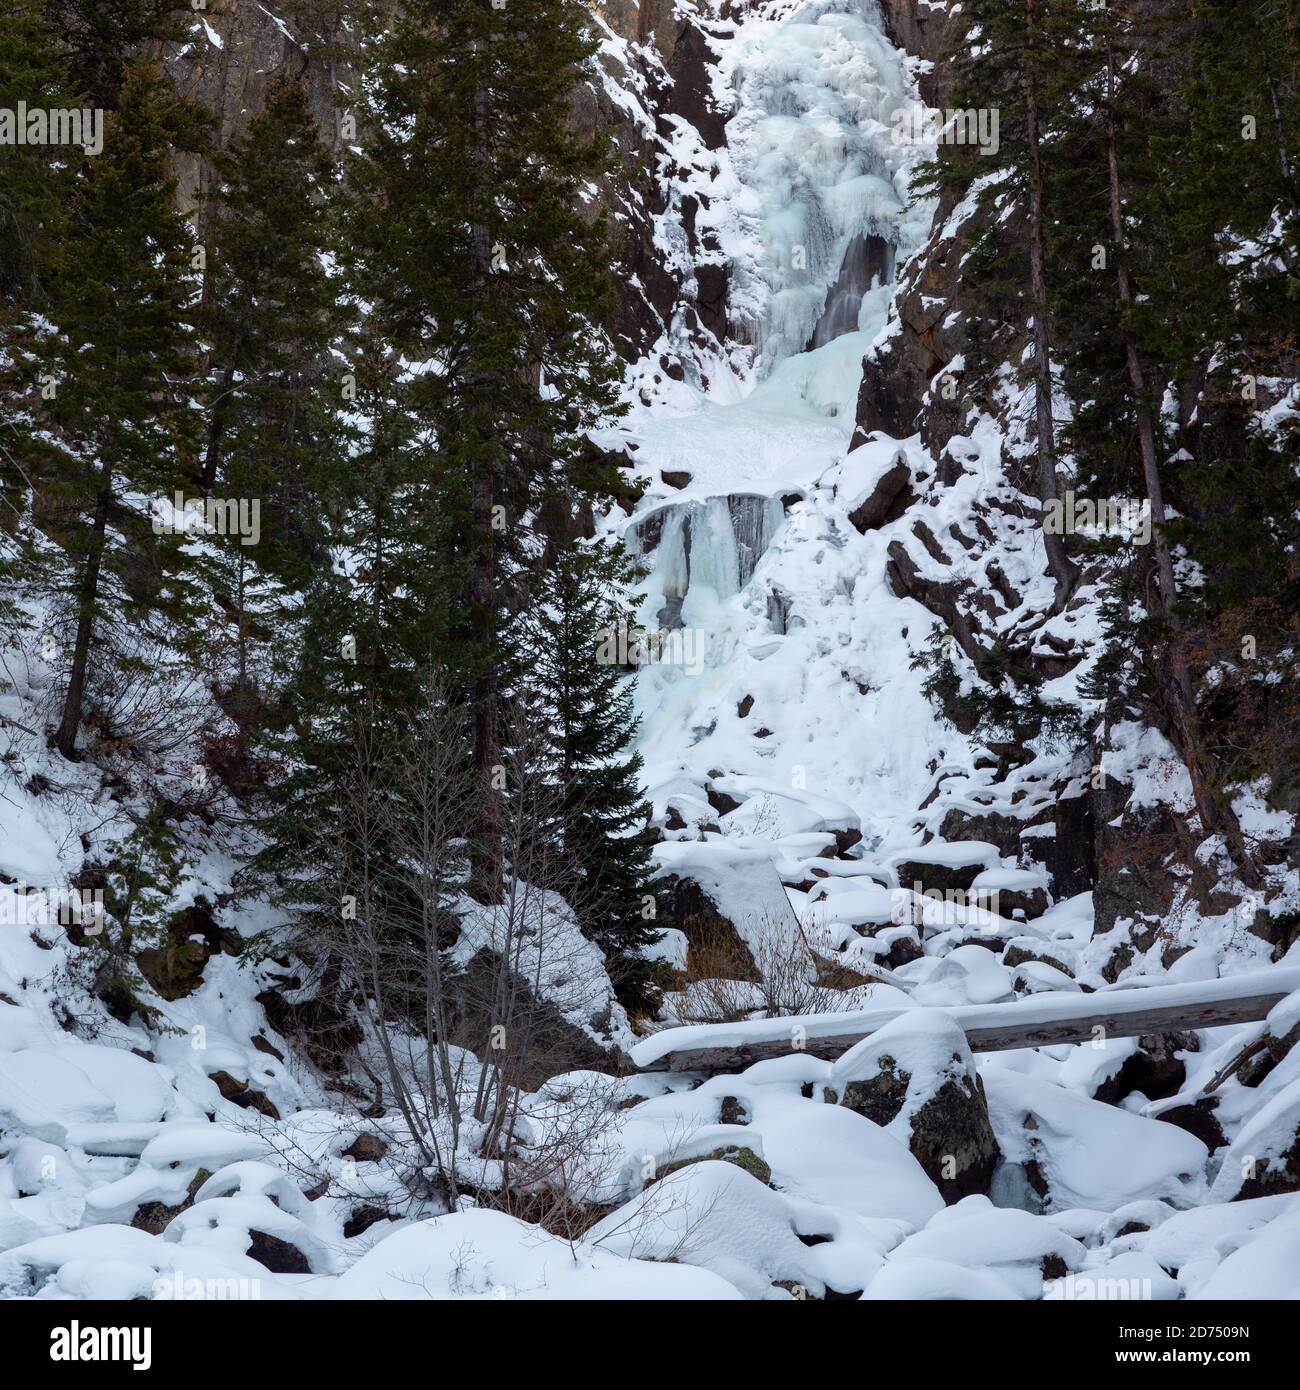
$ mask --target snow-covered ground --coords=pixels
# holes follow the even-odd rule
[[[14,756],[0,766],[0,1298],[799,1298],[1300,1298],[1300,1194],[1240,1198],[1244,1181],[1281,1164],[1300,1122],[1300,1047],[1284,1050],[1300,1008],[1294,995],[1263,1022],[1200,1031],[1176,1052],[1185,1074],[1175,1093],[1153,1101],[1134,1085],[1115,1104],[1096,1099],[1140,1050],[1135,1038],[954,1059],[947,1011],[1014,1007],[1026,993],[1049,1015],[1104,983],[1088,893],[1060,899],[1036,860],[986,843],[933,838],[950,810],[1032,817],[1078,769],[1050,744],[995,786],[996,757],[940,720],[913,665],[936,619],[889,582],[890,546],[902,546],[921,574],[996,591],[991,565],[1013,595],[990,620],[1007,631],[1043,609],[1049,586],[1034,525],[989,504],[1008,495],[1009,442],[990,420],[950,446],[961,476],[946,485],[918,439],[873,438],[850,452],[863,355],[893,330],[890,277],[926,236],[931,210],[908,202],[908,176],[922,150],[892,142],[890,113],[914,97],[909,70],[864,2],[785,3],[714,25],[716,99],[732,111],[726,149],[702,160],[686,128],[671,133],[679,167],[695,170],[702,213],[731,267],[736,338],[682,381],[664,380],[650,358],[628,370],[629,415],[600,442],[630,452],[646,491],[635,512],[603,519],[645,558],[641,622],[679,635],[681,659],[647,666],[636,696],[661,873],[698,882],[751,946],[777,925],[866,972],[844,1006],[890,1016],[892,1046],[912,1065],[904,1108],[883,1124],[845,1103],[850,1088],[880,1078],[881,1044],[830,1063],[794,1051],[733,1076],[575,1074],[554,1079],[525,1104],[539,1143],[593,1103],[601,1118],[569,1169],[574,1188],[606,1214],[569,1240],[464,1199],[460,1211],[358,1220],[394,1195],[394,1175],[357,1139],[373,1130],[269,1022],[259,998],[278,968],[213,954],[196,993],[164,1002],[152,1027],[115,1021],[88,992],[62,925],[38,918],[20,886],[66,886],[114,812],[83,788],[37,794],[26,786],[46,755],[21,733],[41,693],[21,686],[0,704]],[[945,1080],[973,1087],[978,1076],[999,1158],[990,1191],[949,1203],[914,1151],[911,1125]],[[1229,921],[1183,923],[1171,985],[1261,968],[1268,952]],[[920,899],[899,868],[920,864],[972,872],[974,888],[1044,898],[1037,915]],[[1284,1055],[1259,1085],[1218,1081],[1218,1148],[1159,1116],[1195,1105],[1223,1068],[1254,1041]],[[1155,797],[1186,795],[1159,739],[1138,730],[1114,738],[1110,772]],[[899,517],[860,530],[852,518],[888,472],[902,466],[913,498]],[[552,992],[580,1025],[609,986],[594,958]],[[214,843],[194,861],[191,899],[229,891],[229,846]],[[1087,602],[1050,625],[1061,644],[1080,646],[1096,628]],[[914,958],[886,970],[882,961],[902,936],[916,944]],[[228,922],[253,937],[266,923],[251,907]],[[983,530],[994,540],[972,553],[950,538]],[[863,283],[865,247],[876,246],[876,281]],[[662,951],[680,965],[685,943],[672,931]],[[742,1032],[789,1028],[779,1020],[735,1025]],[[947,563],[917,538],[921,518]],[[1053,693],[1073,698],[1079,667]]]

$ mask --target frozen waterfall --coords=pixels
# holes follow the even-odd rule
[[[767,375],[778,361],[847,333],[880,326],[888,296],[868,293],[892,281],[896,250],[910,250],[916,234],[905,209],[907,170],[917,150],[893,141],[894,113],[911,105],[902,58],[885,37],[872,0],[823,0],[786,12],[787,18],[744,25],[728,65],[735,106],[727,128],[728,151],[742,191],[736,196],[737,212],[757,251],[735,263],[735,300],[745,331],[760,350],[760,374]]]
[[[654,549],[652,612],[657,611],[657,626],[663,630],[686,626],[703,617],[705,608],[739,593],[750,580],[758,562],[784,518],[783,507],[778,499],[747,494],[674,503],[651,514],[632,533],[637,543],[645,552]]]

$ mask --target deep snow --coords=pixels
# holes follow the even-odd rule
[[[91,795],[33,796],[24,785],[47,755],[8,724],[12,754],[0,774],[0,1297],[778,1298],[861,1292],[864,1298],[1063,1298],[1063,1279],[1120,1281],[1133,1297],[1300,1298],[1300,1195],[1234,1201],[1246,1162],[1277,1159],[1300,1120],[1300,1049],[1254,1091],[1229,1080],[1218,1112],[1230,1147],[1220,1155],[1156,1115],[1176,1102],[1101,1104],[1091,1096],[1133,1050],[1131,1039],[989,1056],[979,1063],[1005,1168],[994,1193],[948,1207],[908,1147],[905,1125],[882,1128],[825,1097],[826,1088],[872,1060],[853,1053],[834,1065],[798,1053],[698,1085],[685,1075],[559,1077],[529,1102],[539,1134],[580,1094],[609,1113],[573,1172],[576,1188],[612,1211],[580,1239],[566,1242],[503,1214],[473,1208],[342,1232],[357,1206],[392,1195],[391,1173],[343,1153],[365,1126],[269,1025],[255,997],[268,977],[218,954],[195,995],[161,1006],[165,1028],[116,1024],[83,990],[63,928],[33,920],[15,885],[65,885],[93,844],[102,810]],[[864,284],[854,238],[887,241],[900,268],[926,235],[931,209],[908,205],[908,174],[921,151],[889,140],[890,110],[914,97],[909,72],[865,2],[788,3],[713,24],[715,94],[734,109],[726,149],[707,159],[689,128],[661,138],[707,199],[704,216],[732,268],[737,337],[680,381],[658,381],[651,359],[628,370],[629,416],[601,442],[628,444],[647,490],[635,513],[603,519],[646,558],[641,619],[701,635],[702,666],[652,665],[636,685],[648,795],[664,837],[658,867],[702,883],[747,939],[794,930],[867,970],[889,943],[854,926],[895,923],[922,947],[920,958],[845,997],[850,1008],[900,1015],[916,1067],[940,1073],[948,1060],[933,1040],[974,1008],[1066,1010],[1101,979],[1089,894],[1054,903],[1034,921],[920,903],[900,922],[900,862],[978,863],[990,890],[1051,889],[1039,867],[986,845],[922,845],[950,809],[1034,811],[1071,765],[1051,747],[997,788],[987,752],[939,721],[911,664],[935,620],[920,604],[894,594],[885,572],[890,543],[902,544],[921,571],[984,586],[994,562],[1021,600],[993,620],[1007,631],[1041,608],[1048,586],[1036,529],[986,505],[1010,492],[1006,464],[1018,445],[987,419],[952,446],[962,475],[944,488],[919,441],[876,437],[849,453],[863,355],[892,331],[888,256]],[[1229,922],[1183,922],[1174,984],[1259,969],[1266,951]],[[1154,734],[1116,731],[1108,768],[1143,797],[1186,799],[1185,776]],[[1298,994],[1266,1024],[1205,1031],[1187,1061],[1186,1101],[1250,1038],[1294,1024]],[[902,458],[917,497],[907,515],[862,535],[848,518],[885,470]],[[551,992],[580,1024],[609,989],[595,959]],[[995,544],[973,557],[948,539],[946,568],[918,540],[911,522],[921,514],[933,536],[995,528]],[[230,858],[219,843],[195,849],[190,895],[228,889]],[[246,1253],[257,1231],[298,1249],[309,1272],[274,1275]],[[277,1121],[226,1100],[210,1077],[218,1070],[262,1092],[284,1118]],[[970,932],[1024,945],[1069,966],[1008,965]],[[0,714],[25,725],[40,698],[39,674],[0,699]],[[1081,647],[1097,628],[1087,603],[1053,624],[1058,639]],[[131,1226],[147,1203],[186,1204],[155,1233]],[[1051,1197],[1034,1204],[1021,1167],[1034,1162],[1046,1177]],[[770,1185],[720,1154],[742,1150],[769,1168]],[[848,860],[818,857],[849,831],[863,837]],[[255,904],[237,918],[248,937],[267,924]],[[734,1024],[737,1034],[789,1031],[778,1021]],[[653,1034],[633,1054],[649,1062],[665,1044]],[[681,933],[669,933],[661,952],[681,963]],[[666,218],[662,254],[681,250]],[[630,73],[627,44],[606,42]],[[1080,667],[1054,693],[1072,698]],[[719,814],[709,793],[740,803]],[[827,875],[800,889],[814,863]]]

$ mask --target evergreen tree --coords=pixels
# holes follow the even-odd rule
[[[133,662],[140,631],[166,626],[178,649],[194,636],[195,595],[178,534],[155,535],[138,499],[169,499],[192,473],[194,454],[189,314],[194,292],[188,232],[174,205],[168,119],[178,110],[161,78],[143,61],[129,68],[116,108],[106,119],[103,153],[86,160],[67,202],[67,234],[51,249],[47,330],[14,355],[27,380],[37,432],[25,433],[14,447],[40,491],[41,522],[58,547],[27,555],[71,625],[65,691],[55,742],[66,757],[74,756],[91,679],[106,672],[98,660]]]
[[[29,308],[41,298],[49,249],[61,234],[64,200],[82,153],[78,148],[47,144],[36,145],[9,143],[0,146],[0,332],[14,331],[15,313]],[[0,0],[0,111],[17,112],[21,102],[29,108],[64,108],[76,105],[79,99],[56,55],[55,37],[40,0]]]
[[[338,502],[344,434],[339,366],[331,354],[344,325],[336,287],[326,268],[334,248],[332,160],[320,141],[302,85],[283,75],[270,81],[263,106],[218,164],[200,325],[208,375],[199,487],[204,494],[257,503],[257,537],[229,536],[216,542],[218,563],[210,577],[234,631],[235,665],[228,701],[244,735],[260,703],[257,652],[272,641],[283,643],[300,609],[293,598],[320,564],[328,565],[328,507]]]
[[[508,589],[540,498],[559,476],[590,492],[594,480],[578,474],[590,456],[584,432],[613,410],[619,371],[599,327],[613,307],[604,226],[583,216],[585,183],[603,166],[603,148],[574,134],[569,117],[570,93],[595,45],[588,15],[569,0],[521,0],[499,8],[489,0],[413,0],[372,43],[361,149],[348,172],[354,210],[349,232],[357,297],[367,305],[373,331],[407,370],[393,385],[392,402],[426,450],[432,513],[450,521],[444,558],[456,598],[443,608],[424,607],[441,629],[422,633],[421,654],[433,636],[442,663],[464,690],[475,714],[474,763],[485,789],[493,786],[499,759],[501,631],[507,619]],[[500,876],[492,794],[488,794],[479,833],[481,890],[492,896]]]
[[[27,615],[17,598],[28,564],[22,558],[33,543],[30,506],[32,478],[22,459],[22,442],[36,427],[29,377],[16,366],[41,321],[33,316],[45,309],[51,252],[64,234],[66,203],[83,151],[58,145],[0,144],[0,631],[15,635],[27,624]],[[77,97],[68,89],[66,73],[57,60],[55,38],[40,0],[0,0],[0,110],[17,113],[21,101],[31,107],[60,108],[74,105]]]
[[[545,757],[536,774],[550,792],[534,799],[549,809],[554,823],[546,828],[558,846],[565,881],[555,886],[570,893],[588,936],[604,950],[619,997],[629,1009],[654,1013],[660,1000],[661,970],[640,951],[662,938],[646,911],[653,831],[648,828],[648,808],[639,784],[640,755],[629,751],[635,732],[631,685],[617,658],[619,632],[630,629],[625,587],[635,572],[630,560],[611,544],[570,544],[557,550],[541,577],[524,619],[518,662],[527,708],[545,732],[539,741]]]
[[[1224,574],[1286,574],[1287,506],[1296,482],[1285,448],[1269,463],[1240,388],[1253,358],[1287,356],[1288,312],[1269,314],[1285,275],[1289,196],[1285,106],[1266,64],[1241,64],[1261,7],[1207,5],[1137,17],[1117,8],[1087,13],[1092,70],[1076,84],[1064,117],[1059,179],[1076,215],[1061,243],[1060,283],[1068,287],[1059,315],[1072,324],[1065,382],[1081,404],[1070,431],[1083,485],[1096,492],[1145,495],[1153,518],[1149,545],[1127,548],[1128,564],[1114,569],[1108,606],[1109,648],[1095,675],[1094,691],[1136,701],[1168,728],[1188,767],[1203,826],[1223,835],[1239,871],[1249,883],[1256,873],[1228,796],[1243,728],[1230,732],[1222,714],[1239,665],[1224,642]],[[1242,129],[1257,127],[1266,112],[1274,112],[1272,151],[1243,162]],[[1176,582],[1175,547],[1197,561],[1198,583]],[[1197,687],[1203,672],[1217,665],[1211,709]],[[1276,568],[1259,567],[1258,545],[1272,538]],[[1289,644],[1274,620],[1274,651]],[[1258,609],[1235,630],[1260,627]]]
[[[963,194],[977,177],[998,176],[991,195],[1003,212],[985,234],[971,261],[972,278],[983,277],[990,302],[1000,314],[1014,312],[1032,339],[1032,384],[1035,420],[1035,490],[1044,506],[1059,498],[1057,423],[1053,397],[1053,353],[1058,348],[1052,312],[1054,289],[1050,277],[1050,249],[1055,211],[1050,195],[1054,138],[1052,121],[1077,74],[1080,0],[974,0],[962,9],[971,22],[969,49],[956,55],[952,108],[997,113],[997,146],[962,142],[954,131],[943,136],[939,155],[920,182],[923,188]],[[1077,580],[1077,570],[1060,535],[1044,528],[1043,537],[1048,566],[1056,585],[1055,608],[1063,608]],[[974,360],[992,366],[987,343],[979,342]]]
[[[92,105],[113,110],[123,95],[127,70],[139,59],[155,54],[162,44],[182,41],[187,23],[195,21],[192,0],[114,0],[110,5],[98,0],[44,0],[49,22],[58,37],[58,56],[69,75],[72,88],[84,94]]]
[[[1201,583],[1181,597],[1180,621],[1194,633],[1208,676],[1203,699],[1206,735],[1216,754],[1221,784],[1230,789],[1262,776],[1273,804],[1286,807],[1300,778],[1300,698],[1295,694],[1300,665],[1300,631],[1296,617],[1300,586],[1300,345],[1295,334],[1300,303],[1300,221],[1296,161],[1300,138],[1300,24],[1294,6],[1261,0],[1234,5],[1220,0],[1196,0],[1178,34],[1187,121],[1173,127],[1168,144],[1170,223],[1200,250],[1195,278],[1163,291],[1193,304],[1182,331],[1196,333],[1181,378],[1195,383],[1195,408],[1180,437],[1178,497],[1183,514],[1170,531],[1195,562]]]

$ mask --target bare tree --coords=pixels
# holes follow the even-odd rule
[[[452,1206],[465,1192],[539,1219],[539,1212],[570,1232],[592,1218],[573,1199],[579,1173],[589,1170],[595,1134],[614,1121],[615,1101],[592,1090],[565,1101],[554,1092],[540,1111],[535,1093],[547,1078],[606,1060],[574,1019],[594,1020],[611,1003],[597,952],[580,934],[575,906],[548,886],[563,879],[562,851],[553,838],[555,790],[542,767],[542,730],[522,717],[504,741],[495,777],[503,875],[499,900],[485,903],[470,897],[471,866],[478,859],[467,836],[477,824],[481,783],[471,758],[469,722],[433,680],[423,703],[401,736],[384,747],[370,727],[358,727],[330,852],[337,869],[340,912],[314,949],[333,960],[358,1005],[364,1037],[347,1066],[370,1081],[365,1127],[383,1135],[390,1161],[414,1200],[438,1199]]]

